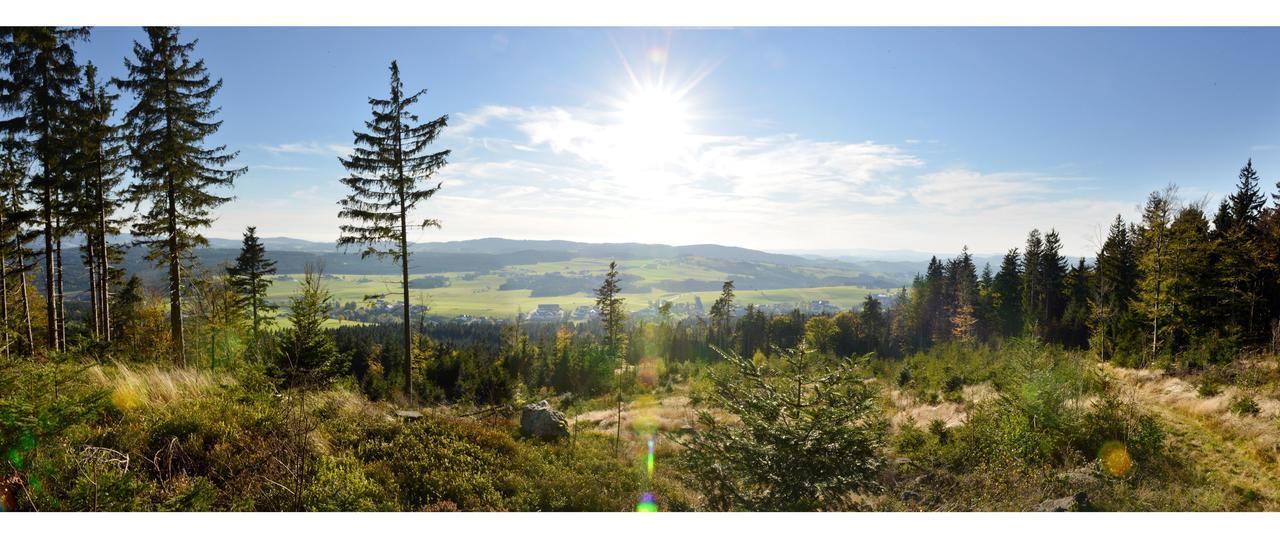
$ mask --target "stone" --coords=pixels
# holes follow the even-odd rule
[[[539,402],[527,404],[523,407],[520,422],[520,431],[523,436],[545,440],[555,440],[569,436],[568,423],[563,414],[553,409],[545,399]]]
[[[1089,503],[1087,494],[1084,492],[1079,492],[1071,496],[1043,501],[1034,509],[1038,512],[1080,512],[1089,510]]]

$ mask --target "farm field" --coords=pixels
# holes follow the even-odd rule
[[[411,288],[412,303],[428,305],[432,314],[446,316],[467,315],[507,318],[536,309],[539,304],[558,304],[565,309],[594,304],[595,298],[586,292],[534,297],[529,289],[500,290],[501,285],[511,276],[559,273],[563,275],[602,277],[610,261],[603,259],[575,259],[570,261],[511,266],[495,272],[478,274],[457,272],[411,274],[411,280],[434,276],[448,279],[448,286],[433,288]],[[621,261],[619,272],[637,277],[636,284],[650,290],[629,293],[624,285],[622,294],[631,310],[641,309],[653,302],[693,303],[698,296],[708,307],[719,293],[719,289],[691,292],[671,292],[651,285],[658,282],[688,279],[719,282],[730,278],[730,274],[683,260],[646,259]],[[736,293],[741,304],[797,304],[817,300],[828,300],[844,310],[859,305],[868,294],[894,293],[893,289],[874,289],[850,285],[800,288],[746,289],[739,287]],[[337,303],[370,303],[373,297],[385,295],[388,302],[394,303],[399,297],[398,279],[393,275],[328,274],[323,281]],[[286,274],[273,281],[267,296],[270,301],[283,305],[297,292],[302,274]],[[814,267],[813,274],[831,275],[833,271]]]

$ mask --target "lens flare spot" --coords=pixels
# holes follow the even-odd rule
[[[1124,444],[1118,441],[1109,441],[1104,443],[1100,451],[1099,456],[1102,466],[1107,473],[1115,477],[1123,477],[1127,475],[1131,469],[1133,464],[1130,456]]]
[[[125,411],[130,410],[138,406],[142,401],[141,396],[136,388],[130,385],[121,385],[113,390],[110,397],[111,402],[118,410]]]
[[[650,492],[645,492],[641,497],[639,502],[636,507],[636,512],[658,512],[658,507],[655,496]]]
[[[646,466],[648,476],[651,480],[654,474],[655,458],[655,443],[654,439],[651,435],[648,439],[648,452]]]
[[[636,378],[638,383],[645,389],[651,389],[657,386],[662,374],[662,365],[659,359],[651,356],[647,356],[640,359],[637,369]]]

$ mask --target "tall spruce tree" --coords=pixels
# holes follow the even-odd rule
[[[30,158],[26,154],[24,145],[10,134],[0,141],[0,308],[3,319],[3,341],[6,356],[10,354],[15,342],[20,341],[24,343],[23,349],[29,354],[34,351],[34,336],[29,303],[27,297],[27,274],[34,267],[29,261],[32,253],[28,245],[37,238],[38,232],[28,226],[36,217],[35,212],[26,207],[21,189],[27,178],[30,166]]]
[[[28,179],[27,187],[37,205],[43,241],[47,327],[46,342],[49,350],[65,350],[65,313],[62,290],[61,241],[67,233],[63,219],[69,213],[65,196],[71,182],[69,175],[71,157],[76,153],[73,142],[75,98],[80,72],[75,60],[74,43],[89,36],[86,28],[26,27],[0,28],[0,59],[5,75],[0,81],[0,109],[13,115],[0,122],[0,132],[8,133],[25,142],[35,167]]]
[[[226,168],[239,152],[228,152],[225,146],[206,146],[206,139],[216,133],[223,122],[214,118],[220,110],[212,105],[212,99],[222,86],[222,80],[212,81],[202,59],[191,58],[197,41],[182,42],[177,27],[147,27],[147,44],[134,42],[134,59],[125,59],[128,78],[115,80],[115,85],[134,94],[135,104],[125,115],[130,164],[136,181],[126,189],[127,199],[139,207],[144,203],[149,205],[133,224],[132,233],[141,239],[136,242],[148,247],[147,258],[159,267],[167,266],[173,355],[176,361],[185,363],[185,345],[183,329],[183,281],[184,265],[192,249],[208,243],[199,230],[213,224],[211,210],[232,199],[214,194],[214,190],[231,188],[235,178],[245,173],[246,168]]]
[[[1020,335],[1024,327],[1022,303],[1022,267],[1018,249],[1014,248],[1009,250],[1002,259],[1001,266],[996,275],[992,287],[992,299],[998,322],[998,329],[1000,334],[1005,337],[1014,337]]]
[[[625,320],[624,299],[619,296],[621,291],[616,262],[612,260],[601,287],[595,290],[597,309],[599,313],[602,328],[605,334],[607,349],[610,359],[619,363],[616,376],[617,406],[617,429],[615,441],[615,451],[620,449],[621,416],[622,404],[622,379],[627,371],[625,360],[626,355],[623,331]]]
[[[240,308],[246,308],[251,312],[253,336],[255,343],[259,341],[260,333],[260,315],[275,310],[274,306],[266,301],[266,294],[271,282],[270,276],[276,274],[276,262],[266,258],[265,248],[256,234],[256,227],[248,226],[243,236],[242,248],[234,266],[230,266],[226,270],[231,280],[231,284],[238,294]]]
[[[1067,307],[1066,278],[1069,267],[1066,261],[1066,257],[1061,254],[1061,241],[1058,233],[1051,229],[1044,237],[1043,251],[1040,256],[1040,281],[1042,288],[1040,294],[1043,299],[1043,304],[1039,324],[1042,329],[1041,338],[1047,341],[1062,342],[1061,321]]]
[[[1137,295],[1138,271],[1138,259],[1133,237],[1130,232],[1130,228],[1118,214],[1110,227],[1107,236],[1096,257],[1096,278],[1093,288],[1091,304],[1095,341],[1100,358],[1105,361],[1114,353],[1119,334],[1130,330],[1126,323],[1131,319],[1131,303]]]
[[[1043,270],[1044,241],[1038,229],[1033,229],[1028,235],[1023,253],[1022,274],[1022,309],[1025,328],[1031,335],[1043,335],[1043,329],[1041,325],[1046,317],[1045,300],[1045,284],[1042,272]]]
[[[428,148],[447,124],[447,114],[425,123],[419,123],[419,117],[408,109],[426,93],[425,89],[409,95],[405,94],[397,62],[390,64],[390,94],[387,99],[369,98],[373,118],[365,123],[367,132],[354,132],[355,149],[348,158],[339,159],[350,175],[341,180],[352,192],[339,203],[343,206],[338,216],[356,223],[342,225],[338,243],[339,247],[364,246],[361,256],[388,257],[400,264],[403,301],[403,337],[405,354],[402,366],[405,397],[412,399],[412,369],[413,347],[410,319],[409,275],[410,259],[408,232],[410,228],[440,228],[440,223],[434,219],[410,222],[410,214],[418,204],[432,197],[443,185],[438,182],[431,184],[436,172],[445,165],[450,151],[429,152]]]
[[[79,126],[77,140],[79,149],[75,163],[74,177],[79,186],[73,191],[75,227],[85,238],[83,249],[89,281],[92,327],[94,334],[107,342],[111,341],[111,329],[110,290],[113,272],[112,265],[124,258],[120,246],[108,244],[108,237],[118,235],[125,220],[116,217],[116,212],[124,204],[118,193],[126,165],[126,151],[120,127],[111,123],[116,95],[107,92],[105,87],[98,83],[96,67],[91,63],[85,66],[82,84],[79,93],[76,121]]]
[[[1218,242],[1217,259],[1220,270],[1217,274],[1226,293],[1221,297],[1226,317],[1230,325],[1229,332],[1255,338],[1258,331],[1259,310],[1267,305],[1264,297],[1265,287],[1261,272],[1266,265],[1261,259],[1259,224],[1266,199],[1260,188],[1260,178],[1250,159],[1240,171],[1236,191],[1225,199],[1216,216],[1214,235]]]
[[[1141,226],[1139,268],[1140,272],[1139,293],[1135,303],[1140,311],[1151,323],[1151,341],[1150,358],[1153,362],[1158,357],[1160,338],[1162,332],[1161,323],[1170,313],[1169,304],[1164,296],[1168,288],[1170,259],[1169,254],[1169,227],[1176,212],[1177,198],[1177,188],[1171,185],[1162,190],[1151,193],[1144,207]]]

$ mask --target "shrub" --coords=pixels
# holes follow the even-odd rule
[[[1207,375],[1201,377],[1199,384],[1197,386],[1197,394],[1203,398],[1207,398],[1219,395],[1221,393],[1221,389],[1218,383],[1213,378]]]
[[[1229,405],[1229,410],[1233,413],[1243,416],[1255,416],[1259,414],[1261,410],[1257,402],[1252,397],[1245,395],[1240,395],[1233,398]]]

